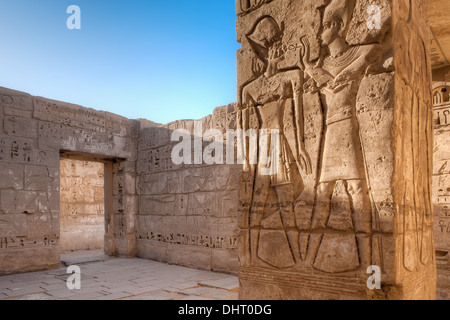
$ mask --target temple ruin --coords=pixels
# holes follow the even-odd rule
[[[0,276],[59,267],[61,251],[103,248],[107,255],[148,259],[190,267],[240,275],[240,299],[450,299],[450,61],[450,34],[444,30],[450,21],[441,14],[450,10],[450,5],[443,0],[283,0],[250,1],[236,0],[237,40],[242,46],[237,53],[237,102],[215,109],[211,115],[199,120],[182,120],[163,125],[144,119],[130,120],[117,115],[0,87]],[[190,141],[192,161],[174,163],[172,154],[181,141],[182,133]],[[195,149],[207,150],[213,142],[216,160],[233,152],[234,162],[220,161],[209,163],[195,158]],[[376,266],[381,271],[381,289],[368,289],[368,268]],[[267,139],[227,135],[229,131],[267,133]],[[275,171],[267,170],[270,164],[252,160],[262,158],[268,152],[270,163],[278,163]]]

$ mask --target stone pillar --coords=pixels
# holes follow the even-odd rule
[[[111,210],[107,216],[107,230],[105,240],[107,244],[105,247],[108,254],[130,257],[136,256],[136,242],[135,219],[138,212],[138,199],[136,193],[136,161],[119,161],[112,164],[112,179],[113,183],[112,204],[110,208]]]
[[[247,155],[241,180],[240,205],[240,299],[434,299],[436,295],[436,277],[431,196],[432,148],[431,71],[429,53],[429,30],[426,24],[426,1],[388,0],[273,0],[249,1],[237,0],[237,37],[242,46],[237,53],[239,114],[237,118],[238,126],[245,131],[252,129],[259,133],[259,144],[247,137],[242,146]],[[375,271],[373,285],[380,270],[380,290],[368,284],[368,267]],[[257,150],[258,157],[270,158],[272,163],[252,162],[252,150]],[[271,139],[264,139],[266,129],[275,131],[270,132]],[[278,170],[267,170],[269,166]]]

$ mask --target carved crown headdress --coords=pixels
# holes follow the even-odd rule
[[[280,50],[281,42],[283,36],[284,28],[284,24],[279,25],[273,17],[269,16],[265,16],[260,19],[256,23],[249,34],[247,34],[247,38],[251,46],[258,56],[262,61],[266,61],[271,56],[277,56],[282,55],[282,50]]]
[[[335,21],[342,21],[343,25],[342,31],[347,31],[352,17],[355,6],[356,0],[332,0],[326,8],[325,7],[323,22],[324,24],[328,22]]]
[[[280,40],[283,32],[282,28],[280,28],[275,19],[269,16],[265,16],[256,23],[253,29],[247,37],[255,43],[265,48],[269,48],[274,43]]]

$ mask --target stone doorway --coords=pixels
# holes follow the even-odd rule
[[[62,153],[60,162],[60,250],[62,254],[70,252],[96,252],[103,255],[105,245],[105,162],[99,159],[89,157],[63,154]]]

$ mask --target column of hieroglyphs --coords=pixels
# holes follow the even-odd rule
[[[434,226],[438,281],[438,298],[446,300],[450,299],[450,95],[450,82],[439,82],[434,84],[433,96],[434,132],[434,151],[433,182],[433,193],[434,215],[435,219]]]

